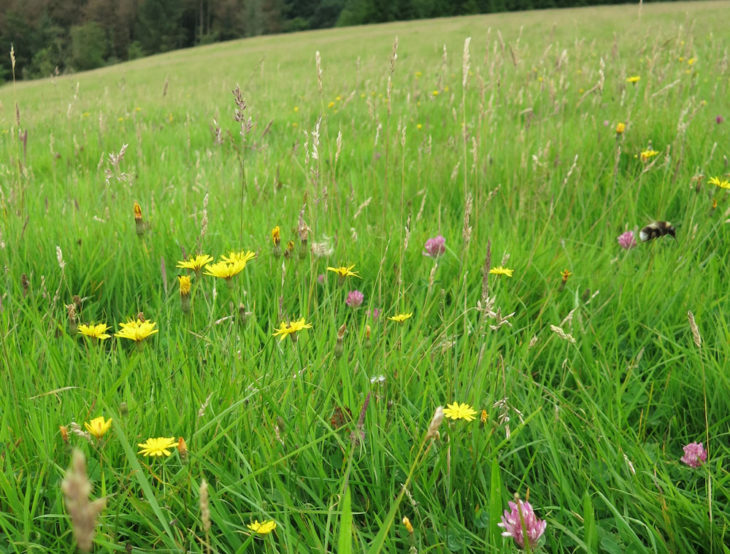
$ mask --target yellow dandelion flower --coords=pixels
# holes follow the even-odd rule
[[[294,106],[293,110],[295,113],[299,111],[299,107],[298,106]]]
[[[691,66],[692,65],[697,61],[696,58],[693,57],[688,60],[687,59],[687,64]]]
[[[713,177],[709,179],[709,184],[711,184],[724,189],[730,189],[730,181],[723,179],[722,180],[718,177]]]
[[[138,318],[136,321],[130,320],[128,322],[120,324],[121,330],[115,334],[116,337],[129,339],[138,343],[144,340],[153,334],[158,333],[158,329],[155,329],[156,323],[151,321],[142,321]]]
[[[291,336],[292,340],[296,342],[297,338],[296,333],[304,329],[312,328],[312,324],[306,323],[305,317],[298,320],[290,322],[282,322],[279,328],[274,331],[273,336],[280,336],[280,341],[284,340],[287,336]]]
[[[388,319],[395,322],[402,323],[408,319],[412,317],[412,312],[408,313],[400,313],[394,316],[389,317]]]
[[[221,261],[207,266],[206,268],[205,275],[208,275],[229,280],[243,270],[247,262],[240,260],[230,263],[225,261]]]
[[[274,244],[274,246],[278,247],[280,243],[280,228],[277,224],[272,230],[271,233],[271,237]]]
[[[191,279],[188,275],[178,276],[179,282],[179,288],[181,296],[185,296],[189,295],[191,288]]]
[[[105,421],[104,417],[100,416],[93,419],[89,422],[85,422],[84,425],[87,431],[98,440],[102,438],[110,428],[112,423],[112,419],[111,418]]]
[[[472,407],[465,403],[454,402],[454,403],[448,405],[443,411],[445,417],[452,420],[458,420],[462,419],[468,422],[474,420],[477,412]]]
[[[327,267],[327,271],[331,271],[336,273],[341,279],[348,277],[361,277],[357,274],[353,270],[355,266],[354,264],[349,266],[331,267]]]
[[[615,131],[617,135],[620,135],[624,133],[625,129],[625,124],[622,122],[618,122],[620,123],[617,123]]]
[[[571,275],[572,277],[572,272],[570,270],[566,269],[562,270],[561,273],[562,281],[563,283],[567,282],[568,279]]]
[[[435,98],[436,97],[439,95],[439,91],[437,90],[433,90],[432,94]]]
[[[639,82],[641,77],[639,76],[631,76],[626,79],[626,82],[633,84],[635,84]]]
[[[480,418],[480,422],[484,425],[487,421],[488,417],[487,411],[484,409],[481,410]]]
[[[82,324],[78,325],[78,331],[83,335],[87,337],[99,340],[105,340],[111,337],[106,333],[110,327],[104,323],[100,323],[95,325],[90,325]]]
[[[140,449],[139,454],[141,455],[153,457],[163,457],[161,456],[169,457],[173,448],[177,448],[178,441],[173,437],[159,437],[157,438],[148,438],[146,442],[137,444]]]
[[[493,275],[504,275],[508,277],[512,277],[514,269],[505,268],[501,266],[499,266],[490,269],[489,273]]]
[[[189,269],[199,272],[202,268],[214,260],[210,255],[198,255],[194,257],[190,257],[186,260],[178,261],[176,268]]]
[[[646,163],[647,162],[651,159],[659,154],[659,152],[655,150],[651,149],[643,151],[640,154],[640,158],[642,162]]]
[[[256,254],[250,251],[241,251],[239,252],[230,252],[228,256],[222,256],[221,259],[226,262],[229,263],[243,262],[245,268],[247,262],[255,258]]]
[[[330,101],[328,104],[328,108],[333,108],[335,106],[335,102],[334,101]]]
[[[260,522],[258,520],[254,520],[253,522],[247,525],[248,529],[255,533],[259,535],[264,535],[268,534],[272,532],[276,529],[277,525],[275,521],[271,520]]]

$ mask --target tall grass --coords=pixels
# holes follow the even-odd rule
[[[528,500],[548,526],[540,546],[547,552],[728,552],[729,297],[730,197],[709,178],[728,179],[729,130],[730,98],[724,2],[694,2],[626,6],[457,18],[258,38],[176,52],[86,73],[0,88],[0,224],[2,389],[0,396],[0,548],[11,551],[73,552],[75,544],[61,486],[74,448],[84,451],[93,500],[106,497],[94,539],[98,550],[261,552],[436,551],[502,552],[514,547],[496,525],[514,494]],[[181,310],[176,263],[191,254],[221,255],[244,248],[258,254],[229,285],[223,279],[193,275],[190,314]],[[73,332],[69,322],[110,324],[112,332],[141,313],[160,329],[137,348],[116,337],[97,344]],[[615,237],[656,220],[670,220],[678,233],[623,251]],[[453,402],[466,402],[478,412],[475,422],[444,420],[437,435],[428,432],[435,409]],[[152,437],[184,438],[187,453],[149,459],[136,446]],[[681,464],[682,446],[703,441],[709,459],[698,469]],[[99,440],[84,434],[84,423],[99,415],[113,419],[111,430]],[[282,342],[272,334],[282,323],[303,318],[313,326]],[[436,261],[422,254],[424,241],[439,234],[446,238],[446,253]],[[353,265],[357,275],[340,284],[328,267]],[[277,522],[273,533],[256,536],[248,526],[255,520]],[[281,252],[293,240],[293,251],[277,257],[269,232],[281,226]],[[352,310],[344,301],[353,288],[364,292],[364,305]],[[238,86],[245,104],[236,120],[233,90]],[[132,206],[140,204],[144,225],[138,236]],[[697,347],[687,312],[693,312],[701,342]],[[513,276],[488,274],[499,265],[514,270]],[[386,319],[399,313],[414,314],[401,324]],[[639,154],[650,148],[659,154],[643,163]]]

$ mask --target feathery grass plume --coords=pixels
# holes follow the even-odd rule
[[[390,117],[392,110],[391,98],[392,92],[392,78],[394,74],[395,66],[398,55],[397,54],[399,40],[397,34],[394,39],[393,46],[391,54],[389,68],[389,72],[387,80],[386,93],[386,98],[387,112]]]
[[[199,504],[202,522],[206,537],[211,528],[210,511],[209,500],[208,485],[205,479],[202,479],[199,489]]]
[[[561,339],[569,342],[575,344],[576,342],[575,338],[569,334],[566,333],[561,327],[554,325],[550,325],[551,330],[558,335]]]
[[[434,439],[439,437],[439,429],[443,421],[444,417],[444,410],[442,406],[438,406],[435,411],[427,431],[426,438],[429,439]]]
[[[692,311],[688,311],[687,313],[690,326],[694,342],[698,349],[701,347],[702,339]]]
[[[300,245],[299,256],[302,260],[307,254],[307,250],[308,236],[310,229],[307,224],[303,217],[306,206],[306,203],[304,203],[299,213],[298,220],[297,230],[300,241]]]
[[[201,224],[201,230],[198,239],[197,249],[199,253],[201,250],[204,238],[207,233],[208,223],[208,214],[207,210],[209,197],[209,193],[206,193],[203,199],[203,204]]]
[[[465,202],[463,224],[462,236],[464,244],[463,248],[464,253],[468,250],[471,238],[472,228],[470,224],[470,220],[473,206],[473,197],[471,193],[468,193],[466,197]]]
[[[322,68],[321,61],[321,56],[319,51],[317,50],[315,53],[316,73],[317,74],[318,90],[321,97],[323,90]]]
[[[92,486],[87,476],[85,458],[80,450],[74,449],[71,464],[62,482],[61,487],[65,497],[65,503],[71,519],[73,533],[80,550],[84,552],[91,552],[97,517],[105,507],[106,500],[101,498],[89,503],[89,495],[92,490]]]

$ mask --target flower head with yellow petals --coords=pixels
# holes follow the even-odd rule
[[[139,343],[155,333],[158,333],[158,329],[155,328],[156,323],[151,321],[143,321],[139,319],[135,321],[131,320],[125,323],[120,323],[121,330],[115,334],[116,337],[129,339]]]
[[[158,438],[149,438],[146,442],[137,444],[140,449],[139,454],[146,456],[155,457],[170,456],[172,449],[177,448],[178,441],[173,437],[160,437]]]
[[[311,324],[306,322],[305,317],[298,320],[290,322],[282,322],[279,328],[274,331],[273,336],[279,336],[281,342],[289,335],[295,343],[297,339],[296,333],[304,329],[312,328]]]
[[[84,425],[87,431],[98,440],[102,438],[110,428],[112,423],[112,419],[105,420],[103,416],[98,417],[94,418],[89,422],[85,422]]]
[[[103,323],[100,323],[95,325],[91,324],[90,325],[82,324],[78,325],[78,332],[87,337],[101,341],[110,338],[110,335],[106,333],[109,329],[109,326]]]
[[[452,420],[458,420],[462,419],[466,421],[470,421],[474,420],[477,413],[472,407],[465,403],[454,402],[454,403],[448,405],[443,411],[445,417]]]

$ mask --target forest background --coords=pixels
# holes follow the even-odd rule
[[[176,49],[252,36],[364,24],[483,13],[596,5],[622,2],[599,0],[176,0],[0,0],[0,47],[9,53],[12,43],[16,59],[15,79],[30,79],[86,70]],[[0,83],[13,78],[10,56],[5,54],[0,61]]]

